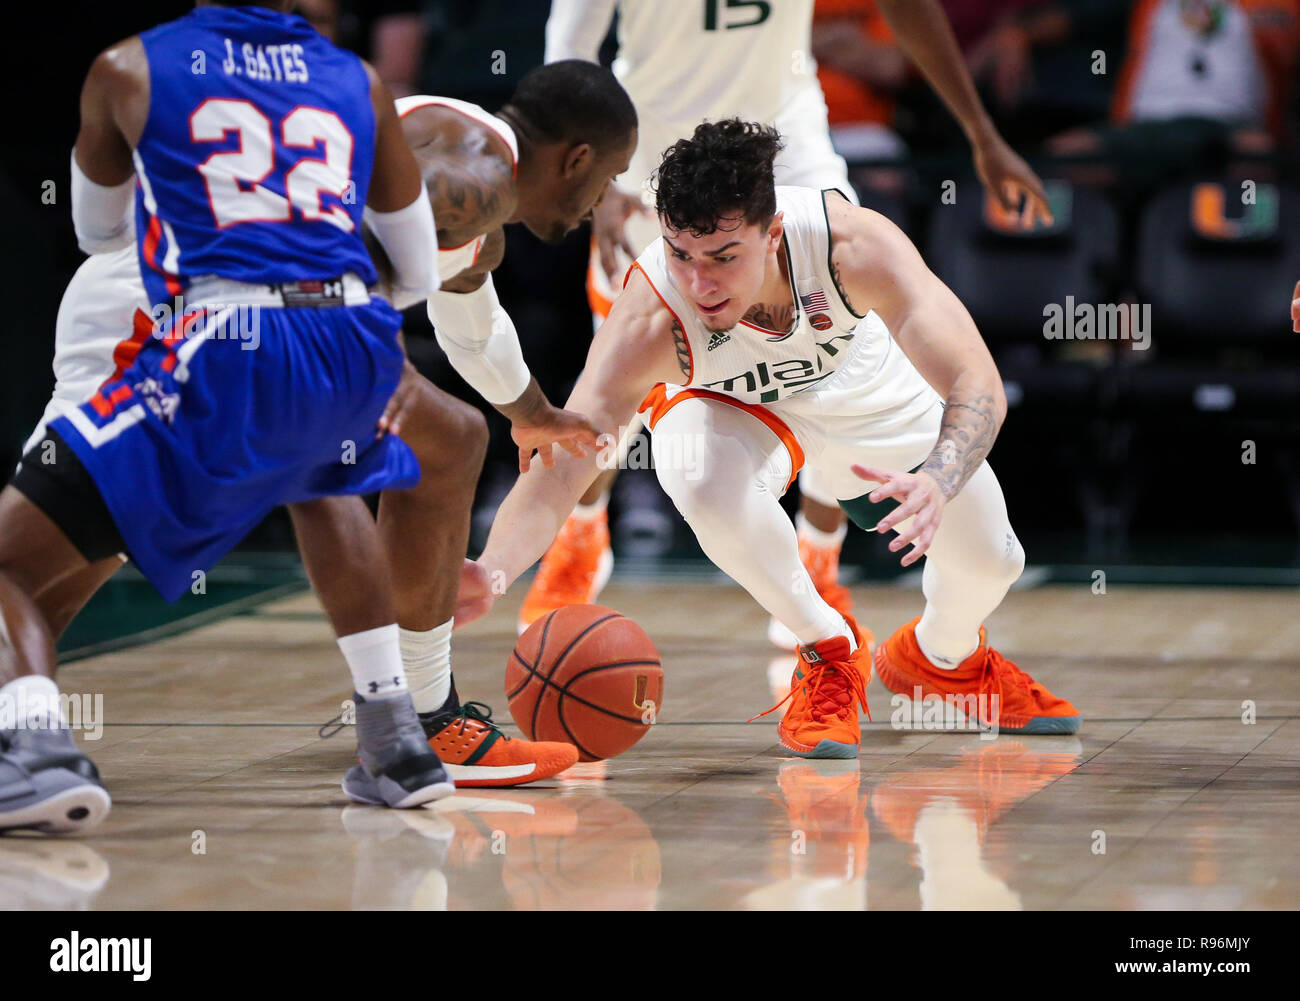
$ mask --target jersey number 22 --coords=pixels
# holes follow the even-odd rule
[[[318,142],[323,143],[323,158],[302,158],[285,173],[285,197],[262,184],[275,167],[275,147],[271,121],[250,101],[214,97],[203,102],[190,116],[190,138],[196,142],[223,141],[231,131],[239,137],[237,150],[214,153],[196,167],[204,178],[216,224],[219,229],[245,222],[291,222],[295,208],[306,221],[324,220],[349,233],[356,227],[353,220],[341,206],[322,207],[321,194],[330,194],[343,199],[352,189],[350,174],[353,145],[352,135],[336,113],[309,106],[298,106],[281,120],[279,137],[284,147],[314,150]]]

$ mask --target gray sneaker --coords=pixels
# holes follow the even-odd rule
[[[349,797],[359,802],[402,809],[416,807],[452,794],[455,787],[436,754],[431,749],[408,693],[389,698],[367,701],[354,692],[359,763],[348,770],[341,787]]]
[[[70,730],[0,730],[0,832],[26,829],[49,833],[77,832],[94,826],[107,817],[112,800],[100,783],[97,770],[89,758],[79,751]]]

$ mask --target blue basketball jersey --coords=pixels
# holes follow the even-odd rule
[[[137,230],[144,281],[151,303],[170,302],[198,275],[211,275],[256,284],[328,279],[353,271],[369,286],[377,277],[361,237],[362,219],[373,164],[376,123],[367,75],[361,59],[334,46],[301,18],[263,8],[206,6],[141,34],[149,65],[151,92],[148,119],[135,153],[137,179]]]

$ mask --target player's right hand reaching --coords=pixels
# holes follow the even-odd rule
[[[1297,282],[1296,286],[1293,292],[1293,299],[1291,305],[1291,314],[1293,322],[1293,331],[1300,332],[1300,282]]]
[[[1053,218],[1042,181],[1028,165],[996,132],[974,146],[974,157],[977,174],[987,191],[1008,211],[1019,211],[1021,226],[1030,230],[1040,221],[1045,225],[1052,225]]]
[[[596,205],[592,215],[592,231],[596,242],[601,267],[612,288],[618,289],[620,280],[617,252],[621,250],[629,260],[635,260],[639,253],[631,247],[627,238],[625,226],[627,220],[635,213],[649,214],[639,198],[620,191],[611,181],[601,201]]]

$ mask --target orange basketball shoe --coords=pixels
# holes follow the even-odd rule
[[[857,643],[857,650],[851,650],[847,637],[837,636],[798,649],[800,662],[793,671],[790,694],[760,716],[773,712],[788,700],[790,705],[777,729],[781,746],[799,757],[816,758],[857,758],[861,736],[858,709],[859,704],[870,715],[864,690],[870,677],[871,656],[861,633],[851,616],[845,617]]]
[[[839,565],[840,545],[822,546],[799,536],[799,556],[808,572],[819,595],[847,619],[852,614],[853,602],[849,589],[839,583]],[[798,640],[790,630],[774,617],[769,622],[768,635],[769,641],[779,648],[794,653],[799,648]],[[868,635],[867,642],[868,647],[874,646],[874,637]]]
[[[898,630],[875,651],[875,667],[882,683],[893,692],[911,697],[919,687],[921,698],[938,698],[946,703],[957,700],[958,706],[969,718],[972,707],[981,724],[1007,733],[1026,734],[1075,734],[1082,724],[1080,712],[1069,702],[1056,696],[987,644],[985,629],[980,626],[978,649],[953,670],[935,668],[920,650],[914,633],[919,617]]]
[[[533,622],[554,610],[569,605],[593,603],[609,579],[613,565],[607,513],[602,510],[596,517],[580,518],[570,515],[542,560],[519,613],[518,632],[522,634]]]
[[[554,776],[577,763],[578,751],[574,745],[558,742],[540,742],[508,737],[492,721],[490,707],[483,703],[471,701],[461,705],[449,716],[443,714],[421,718],[429,744],[441,760],[457,788],[515,786]]]

